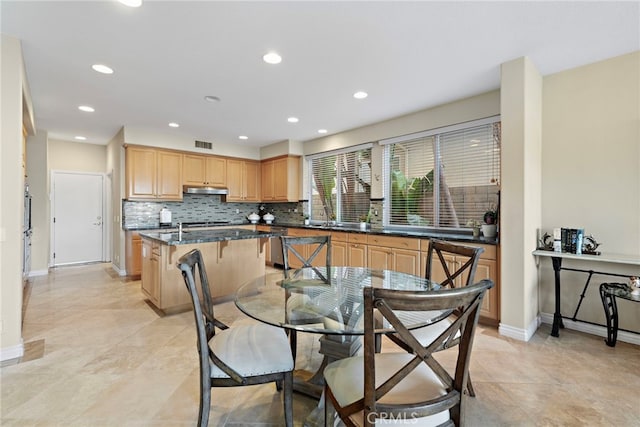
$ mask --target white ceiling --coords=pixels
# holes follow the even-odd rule
[[[500,64],[522,56],[530,57],[543,76],[640,49],[640,1],[563,2],[348,2],[302,1],[295,2],[145,1],[140,8],[129,8],[115,1],[1,1],[1,32],[21,39],[38,129],[48,130],[50,139],[72,140],[77,135],[86,136],[89,143],[106,144],[123,125],[211,142],[261,146],[288,139],[302,141],[319,137],[317,130],[325,127],[332,134],[499,88]],[[261,57],[272,49],[284,57],[280,65],[267,65]],[[116,73],[102,76],[90,68],[94,63],[108,64]],[[360,89],[369,93],[368,99],[357,100],[351,95]],[[222,100],[215,104],[204,102],[204,95],[215,95]],[[94,106],[95,113],[83,113],[76,108],[80,105]],[[300,117],[299,124],[287,123],[288,116]],[[177,129],[167,127],[170,121],[181,124]],[[239,134],[250,137],[245,142],[238,139]]]

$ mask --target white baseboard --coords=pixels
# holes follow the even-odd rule
[[[605,338],[607,337],[607,327],[583,322],[578,322],[563,318],[563,323],[566,329],[576,330],[577,331],[587,333]],[[619,330],[617,336],[617,340],[636,345],[640,345],[640,334],[629,333],[629,332]],[[549,313],[540,313],[540,317],[545,324],[553,324],[553,314]]]
[[[48,269],[44,269],[42,270],[31,270],[29,273],[28,277],[46,276],[47,275],[49,274],[49,270]]]
[[[526,329],[517,328],[507,325],[501,323],[498,330],[500,335],[526,342],[529,341],[534,334],[541,323],[540,317],[538,316],[532,321]]]
[[[111,265],[113,270],[117,272],[119,276],[126,276],[127,274],[125,269],[119,269],[116,265],[112,263]]]
[[[19,358],[24,355],[24,347],[22,339],[21,339],[19,344],[15,346],[4,348],[0,348],[0,363],[5,361]]]

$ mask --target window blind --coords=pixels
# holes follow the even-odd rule
[[[456,229],[466,228],[471,220],[482,221],[483,213],[490,208],[497,208],[500,170],[500,122],[484,124],[471,123],[468,127],[455,129],[436,134],[420,133],[385,145],[386,168],[385,179],[385,194],[389,202],[385,208],[385,225],[410,226]]]
[[[345,223],[353,223],[358,222],[360,217],[368,215],[370,204],[371,178],[371,149],[369,144],[366,148],[357,147],[351,151],[343,150],[323,155],[315,155],[309,159],[309,166],[311,183],[310,188],[310,217],[312,221],[321,222],[332,220]]]

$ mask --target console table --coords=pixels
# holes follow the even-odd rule
[[[571,320],[578,321],[577,314],[593,275],[598,274],[617,277],[624,277],[628,278],[630,274],[623,274],[583,269],[571,268],[562,267],[562,260],[565,259],[584,261],[591,263],[607,263],[633,265],[640,266],[640,256],[636,255],[605,253],[598,255],[577,254],[551,251],[545,250],[534,250],[533,255],[539,257],[547,257],[551,258],[554,272],[555,292],[555,308],[551,336],[558,337],[560,328],[564,328],[560,307],[561,295],[560,291],[561,287],[560,273],[562,270],[587,273],[588,276],[575,311]]]
[[[618,328],[618,314],[616,298],[619,298],[634,302],[640,303],[640,295],[632,294],[632,290],[626,283],[601,283],[599,290],[605,312],[607,324],[607,335],[606,344],[613,348],[616,344]]]

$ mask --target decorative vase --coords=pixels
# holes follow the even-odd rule
[[[480,227],[473,227],[473,236],[474,238],[478,238],[480,234]]]
[[[308,225],[310,224],[310,220],[308,219],[304,219],[304,225]]]
[[[367,223],[365,222],[360,222],[359,225],[361,230],[366,230],[367,228]]]
[[[493,238],[496,236],[497,232],[497,225],[495,224],[483,224],[481,225],[483,236],[487,238]]]

